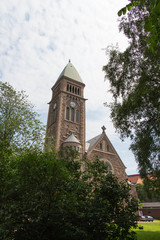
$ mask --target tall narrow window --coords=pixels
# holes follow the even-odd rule
[[[69,107],[66,107],[66,119],[69,120]]]
[[[107,150],[109,153],[109,145],[107,145]]]
[[[74,110],[75,109],[71,108],[71,121],[74,121]]]
[[[69,91],[69,84],[67,84],[67,91]]]
[[[56,109],[53,110],[52,121],[55,122],[56,120]]]
[[[76,110],[76,122],[79,122],[79,110]]]
[[[100,143],[100,148],[102,151],[102,143]]]

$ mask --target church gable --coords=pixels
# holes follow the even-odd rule
[[[85,143],[88,145],[86,150],[88,158],[89,159],[92,161],[93,160],[97,157],[102,161],[103,161],[105,165],[107,165],[109,171],[113,173],[121,180],[125,180],[126,178],[125,167],[123,163],[113,146],[106,134],[105,132],[105,128],[103,125],[102,130],[103,130],[102,134],[99,135],[94,138],[93,138]]]
[[[109,153],[114,153],[114,149],[113,149],[112,145],[106,135],[102,136],[101,137],[93,149],[103,151]]]
[[[102,134],[99,135],[95,137],[88,141],[87,142],[88,147],[87,152],[88,154],[92,152],[94,150],[104,152],[106,153],[117,154],[115,150],[110,141],[105,133],[105,128],[103,125],[102,130],[103,130]]]

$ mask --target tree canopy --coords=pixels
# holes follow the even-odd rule
[[[121,16],[122,14],[126,14],[127,10],[129,11],[135,6],[139,6],[140,8],[145,7],[146,9],[149,13],[149,17],[145,20],[145,24],[144,27],[145,29],[149,34],[147,38],[147,42],[149,45],[150,50],[157,52],[160,47],[160,0],[130,0],[130,3],[126,5],[126,6],[119,10],[118,15]]]
[[[20,151],[20,149],[28,148],[36,146],[40,146],[43,142],[44,134],[44,128],[42,124],[39,119],[39,115],[33,110],[33,105],[29,102],[27,97],[24,91],[17,91],[8,83],[4,83],[0,80],[0,153],[8,153],[14,151]]]
[[[146,21],[149,21],[151,15],[147,7],[139,5],[134,7],[121,18],[119,28],[121,32],[122,30],[129,40],[129,45],[124,52],[120,52],[117,48],[113,48],[108,51],[109,60],[106,66],[104,66],[105,76],[110,83],[110,91],[113,97],[113,102],[109,104],[111,111],[111,115],[115,128],[120,133],[122,140],[126,137],[130,137],[132,142],[131,147],[132,151],[133,151],[140,170],[141,176],[146,176],[150,172],[157,182],[159,178],[160,160],[160,144],[159,146],[160,138],[160,67],[159,48],[155,51],[151,51],[148,45],[148,33],[145,27]],[[144,1],[145,3],[149,3],[151,1]]]
[[[4,160],[0,164],[1,181],[0,186],[0,238],[6,240],[18,240],[25,239],[30,240],[34,239],[39,240],[51,239],[60,240],[87,240],[100,239],[129,240],[134,239],[134,233],[130,231],[130,228],[136,226],[137,215],[137,202],[130,194],[130,189],[127,183],[119,182],[115,176],[108,172],[107,167],[98,159],[93,162],[86,160],[88,159],[79,160],[77,153],[67,148],[63,158],[61,152],[45,152],[33,150],[22,153]]]

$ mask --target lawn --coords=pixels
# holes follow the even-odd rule
[[[138,229],[134,230],[137,234],[137,239],[140,240],[160,240],[160,222],[147,222],[143,223],[139,223],[138,226],[143,226],[143,229],[142,229],[136,228]]]

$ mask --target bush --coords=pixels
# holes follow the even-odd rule
[[[20,155],[10,157],[10,159],[3,159],[0,165],[1,174],[0,195],[0,239],[14,240],[27,239],[46,240],[50,239],[54,240],[77,240],[82,239],[87,240],[100,239],[134,239],[130,230],[131,226],[135,226],[137,218],[136,214],[137,206],[137,202],[129,194],[129,186],[125,183],[119,183],[117,178],[113,175],[107,173],[107,169],[102,162],[98,160],[91,162],[86,159],[80,161],[77,157],[75,152],[68,150],[64,157],[60,157],[60,153],[52,152],[45,153],[40,151],[25,152]]]

